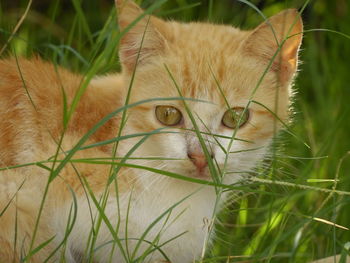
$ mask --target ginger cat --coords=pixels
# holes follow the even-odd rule
[[[77,91],[85,81],[83,76],[77,75],[37,58],[29,60],[9,58],[0,61],[0,163],[2,168],[0,175],[0,262],[112,262],[160,262],[185,263],[200,259],[209,238],[209,231],[217,197],[222,189],[170,177],[148,169],[140,169],[137,165],[166,171],[197,180],[230,184],[236,182],[255,167],[264,156],[276,130],[280,128],[280,120],[288,121],[292,81],[297,70],[298,53],[302,38],[302,22],[296,10],[286,10],[274,16],[251,31],[244,31],[228,26],[203,23],[188,23],[170,22],[148,15],[131,0],[116,0],[119,23],[123,35],[120,45],[120,57],[123,69],[120,74],[95,77],[88,85],[68,123],[64,125],[65,109],[69,108]],[[137,104],[128,108],[123,122],[123,111],[110,116],[98,130],[81,140],[95,125],[109,114],[124,106],[131,85],[129,104]],[[86,146],[108,140],[112,142],[74,151],[74,146]],[[138,104],[141,100],[182,97],[193,100],[153,100]],[[116,150],[113,141],[118,135],[125,139],[119,141]],[[12,168],[29,162],[34,165]],[[126,139],[121,136],[144,134]],[[130,158],[123,161],[113,156]],[[259,81],[268,67],[266,75]]]

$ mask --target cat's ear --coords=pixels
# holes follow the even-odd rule
[[[119,52],[120,58],[123,68],[129,72],[133,71],[137,63],[138,66],[146,63],[153,57],[161,54],[164,50],[166,41],[165,37],[168,31],[166,22],[153,16],[148,15],[136,4],[131,0],[115,0],[118,14],[119,29],[122,35]]]
[[[279,53],[275,57],[272,64],[271,69],[277,73],[282,84],[289,81],[297,69],[298,57],[298,53],[302,40],[303,24],[300,15],[296,9],[287,9],[273,16],[261,24],[254,30],[250,33],[244,45],[244,48],[248,54],[254,56],[259,59],[264,61],[266,66],[280,47]]]

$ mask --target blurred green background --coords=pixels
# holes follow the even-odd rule
[[[220,216],[221,224],[217,224],[217,239],[208,253],[208,262],[281,262],[307,262],[314,259],[341,253],[349,253],[345,248],[350,240],[350,231],[334,226],[331,222],[335,223],[346,228],[350,228],[350,156],[346,157],[350,146],[350,0],[315,0],[308,2],[302,15],[306,31],[302,47],[300,71],[295,84],[294,120],[290,130],[295,136],[285,132],[278,141],[283,145],[273,162],[268,162],[271,168],[264,172],[261,178],[285,182],[285,185],[261,184],[252,186],[277,195],[238,193],[236,198]],[[118,34],[113,1],[101,0],[34,0],[23,22],[1,56],[5,57],[15,53],[20,56],[31,56],[38,54],[48,60],[56,62],[73,71],[84,73],[98,60],[103,62],[96,72],[101,73],[116,71],[120,68],[117,56],[117,44],[112,54],[103,54],[109,45],[116,45],[114,40]],[[208,21],[229,24],[249,30],[262,22],[261,16],[246,3],[234,0],[168,0],[157,13],[162,17],[185,21]],[[0,49],[7,42],[30,1],[0,0]],[[283,9],[292,7],[300,9],[307,2],[303,0],[288,1],[266,0],[255,0],[250,2],[260,9],[266,16],[270,16]],[[335,185],[334,181],[323,182],[319,179],[334,179],[339,178],[336,189],[348,192],[348,195],[331,194],[320,191],[287,185],[287,183],[330,189]],[[330,29],[348,35],[344,36],[335,33],[322,31],[311,31],[315,29]],[[147,8],[154,0],[137,1]]]

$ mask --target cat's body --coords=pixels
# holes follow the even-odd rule
[[[9,132],[12,136],[2,136],[1,147],[3,156],[1,160],[4,167],[46,160],[55,155],[59,138],[63,130],[62,116],[63,112],[63,96],[60,88],[63,82],[68,101],[72,99],[82,80],[81,76],[75,75],[62,69],[56,70],[53,65],[38,59],[16,61],[13,59],[0,62],[2,84],[7,88],[0,91],[3,98],[1,106],[1,120],[7,120],[1,122],[1,132]],[[188,242],[173,242],[167,252],[170,258],[176,257],[179,263],[194,259],[193,251],[201,251],[213,211],[215,199],[214,189],[172,179],[164,180],[159,184],[155,178],[160,175],[148,175],[151,183],[135,182],[135,175],[129,170],[119,177],[121,231],[118,231],[121,239],[124,235],[126,213],[132,187],[134,187],[128,223],[129,227],[128,237],[139,237],[155,219],[176,203],[196,190],[202,188],[199,193],[177,206],[173,214],[179,213],[186,209],[185,217],[192,220],[182,220],[184,215],[172,223],[172,228],[162,235],[162,240],[166,241],[185,231],[189,231]],[[2,229],[0,238],[1,248],[12,247],[15,234],[14,221],[17,212],[18,227],[17,238],[19,242],[25,242],[19,246],[28,247],[48,178],[50,173],[42,168],[32,167],[0,172],[0,205],[4,209],[15,195],[16,199],[0,219]],[[66,251],[67,262],[74,262],[71,253],[82,254],[86,247],[86,242],[91,229],[91,212],[79,177],[71,165],[67,165],[58,178],[51,183],[48,196],[40,221],[37,240],[34,247],[56,235],[57,242],[63,239],[72,202],[71,187],[77,195],[78,205],[78,218],[69,242],[70,248]],[[66,131],[62,144],[62,149],[71,150],[81,137],[100,120],[114,110],[123,105],[121,98],[125,97],[121,75],[96,78],[91,82],[87,91],[80,101],[79,105],[70,125]],[[74,164],[80,176],[84,176],[95,194],[99,197],[105,191],[110,165],[100,165]],[[118,131],[119,120],[117,119],[108,123],[89,140],[88,145],[113,138]],[[73,159],[97,158],[111,158],[112,147],[101,147],[78,152]],[[111,197],[105,211],[112,223],[116,223],[118,216],[116,198]],[[54,243],[33,257],[34,262],[43,262],[58,243]],[[99,234],[100,238],[99,245],[112,240],[110,232],[103,226]],[[0,249],[1,262],[10,262],[13,256],[12,249]],[[100,249],[96,258],[102,262],[107,261],[109,254]],[[153,239],[162,226],[162,219],[147,237]],[[92,215],[99,214],[92,204]],[[22,85],[22,76],[26,84],[26,90]],[[143,177],[147,177],[147,173],[141,171]],[[172,184],[178,187],[170,190]],[[90,116],[81,120],[82,115]],[[18,253],[16,263],[21,257]],[[167,188],[166,195],[162,192]],[[18,67],[22,69],[18,74]],[[27,94],[30,94],[31,102]],[[80,121],[85,122],[78,125]],[[26,254],[25,250],[21,253]]]
[[[124,73],[94,78],[79,101],[66,129],[63,125],[64,114],[64,92],[69,106],[85,78],[38,59],[8,59],[0,61],[0,158],[1,168],[47,160],[55,156],[59,143],[61,147],[57,160],[62,160],[87,132],[105,116],[124,105],[137,58],[138,64],[129,103],[147,99],[182,96],[211,102],[187,101],[200,131],[230,137],[235,130],[222,126],[222,117],[228,109],[227,101],[232,108],[245,107],[250,100],[255,100],[262,104],[250,103],[248,122],[234,133],[238,139],[229,150],[236,154],[228,158],[225,177],[221,183],[232,183],[238,180],[239,174],[249,171],[264,155],[273,135],[279,126],[270,110],[274,112],[283,120],[288,120],[290,86],[297,66],[297,53],[301,39],[300,34],[286,42],[278,62],[274,62],[258,89],[254,90],[277,46],[271,36],[271,30],[265,23],[253,31],[243,31],[227,26],[218,26],[207,24],[184,24],[163,21],[152,17],[149,22],[145,17],[123,37],[120,54]],[[44,262],[65,237],[69,219],[77,206],[77,217],[65,245],[53,254],[49,262],[56,262],[63,256],[67,262],[75,262],[93,251],[95,262],[125,262],[124,258],[119,250],[114,234],[120,238],[122,246],[127,246],[131,255],[137,240],[160,215],[165,214],[149,231],[133,260],[149,248],[157,250],[154,254],[144,259],[158,262],[165,259],[160,250],[164,252],[173,263],[191,262],[201,255],[207,239],[216,200],[216,195],[214,187],[183,181],[141,169],[121,168],[117,175],[118,195],[114,181],[108,186],[111,164],[73,162],[65,165],[56,178],[50,182],[36,234],[34,244],[31,244],[39,210],[50,174],[48,170],[35,165],[0,171],[0,262],[16,262],[45,241],[53,239],[29,259],[35,262]],[[193,131],[194,125],[186,113],[183,100],[152,101],[128,109],[128,119],[121,135],[149,132],[166,127],[159,122],[154,112],[159,105],[179,109],[182,113],[182,121],[164,131],[174,131],[185,127],[185,132],[153,135],[146,139],[132,155],[136,157],[156,157],[171,158],[176,160],[131,160],[127,162],[168,171],[203,180],[211,180],[207,162],[198,138]],[[84,146],[115,138],[119,131],[121,113],[116,115],[89,137]],[[292,20],[297,21],[290,34],[302,32],[302,25],[294,10],[272,17],[271,22],[276,28],[277,37],[280,41],[286,34],[284,27],[279,26],[284,20],[289,28]],[[221,137],[209,140],[212,136],[204,135],[210,155],[220,166],[224,166],[226,153],[214,143],[220,143],[226,150],[230,143],[229,139]],[[119,23],[123,30],[143,12],[131,2],[117,1],[120,10]],[[110,161],[113,154],[113,144],[77,151],[71,159],[103,158]],[[142,137],[137,137],[120,142],[116,156],[125,156]],[[93,223],[98,234],[92,250],[86,250]],[[186,231],[183,235],[162,246],[167,241]],[[51,169],[53,162],[44,164]],[[178,91],[171,77],[178,83]],[[107,192],[106,202],[101,201]],[[146,242],[154,242],[159,248]],[[91,198],[90,189],[96,199]],[[143,40],[145,26],[147,31]],[[165,213],[171,208],[171,213]]]

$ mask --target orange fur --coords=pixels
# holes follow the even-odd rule
[[[211,102],[187,101],[187,105],[193,113],[200,131],[230,137],[235,132],[222,125],[221,119],[228,107],[244,107],[249,104],[250,119],[247,124],[238,129],[236,137],[247,141],[234,141],[231,151],[240,151],[253,148],[262,148],[256,152],[238,153],[231,158],[228,166],[229,172],[252,170],[258,161],[262,159],[277,127],[281,127],[275,116],[284,121],[288,120],[292,83],[297,67],[298,52],[301,40],[302,23],[295,10],[287,10],[271,18],[269,26],[265,21],[253,31],[244,31],[228,26],[203,23],[191,23],[167,22],[158,18],[146,16],[124,33],[120,48],[120,54],[123,70],[120,74],[97,77],[91,81],[79,102],[66,129],[63,124],[64,94],[69,108],[76,93],[84,81],[84,77],[73,73],[37,58],[29,60],[8,58],[0,61],[0,167],[6,167],[48,160],[57,153],[58,143],[64,133],[58,155],[59,161],[97,123],[108,114],[123,106],[132,73],[136,67],[136,73],[131,94],[130,103],[153,98],[182,96]],[[106,205],[106,217],[113,222],[118,218],[114,201],[117,194],[122,197],[120,217],[125,220],[128,196],[132,193],[130,219],[130,236],[140,235],[158,215],[185,196],[199,189],[199,194],[179,205],[174,214],[186,210],[182,219],[172,225],[162,240],[187,230],[190,234],[173,245],[167,245],[164,249],[173,262],[185,263],[199,256],[206,233],[202,225],[203,218],[210,217],[216,195],[211,188],[180,181],[138,169],[122,168],[117,175],[118,191],[107,185],[111,168],[109,164],[68,163],[51,183],[39,222],[38,232],[32,249],[54,237],[53,241],[31,257],[31,262],[43,262],[61,241],[72,202],[71,189],[75,193],[79,205],[76,225],[69,239],[67,251],[55,252],[52,262],[64,255],[68,261],[73,262],[75,257],[84,254],[84,245],[92,226],[91,218],[97,217],[98,210],[93,204],[89,215],[89,188],[99,199],[106,190],[111,196]],[[0,212],[8,205],[0,219],[0,262],[16,262],[28,253],[40,205],[50,173],[41,167],[30,166],[0,171]],[[194,127],[186,113],[183,101],[173,100],[164,103],[177,108],[183,115],[183,121],[177,127],[163,127],[153,114],[155,106],[165,104],[161,101],[153,101],[128,109],[127,120],[122,135],[154,131],[159,128],[180,133],[158,134],[150,137],[131,155],[137,157],[160,157],[178,159],[173,161],[159,160],[128,160],[134,163],[189,176],[210,180],[208,169],[199,173],[188,153],[204,157],[198,138],[190,131]],[[122,31],[144,12],[130,0],[117,0],[119,24]],[[111,119],[86,141],[87,145],[115,138],[119,131],[121,114]],[[111,160],[113,144],[77,151],[72,159],[103,158]],[[274,40],[270,25],[274,28],[279,43],[288,35],[294,35],[286,41],[258,87],[262,75],[278,46]],[[205,135],[210,154],[223,166],[224,155],[211,136]],[[116,156],[124,156],[141,138],[134,138],[121,142]],[[102,232],[97,241],[97,247],[112,238],[106,225],[102,224]],[[110,252],[107,247],[96,253],[95,261],[107,262],[106,256]],[[225,177],[223,183],[231,183],[238,179]],[[217,138],[227,148],[229,139]],[[120,254],[116,254],[113,262],[121,262]],[[157,254],[153,262],[161,262],[161,257]]]

